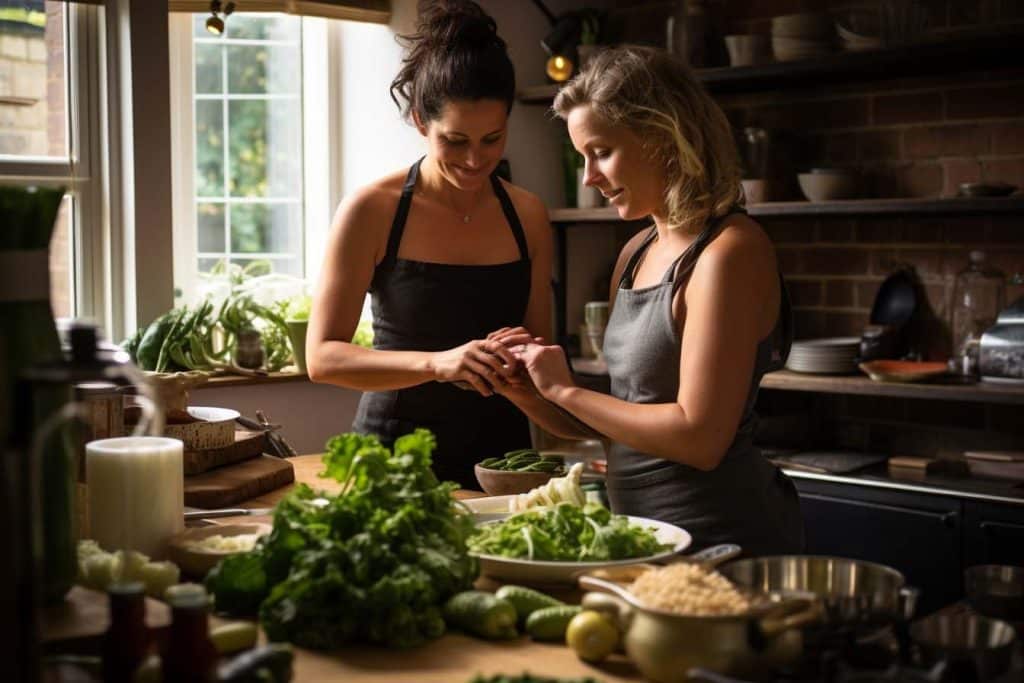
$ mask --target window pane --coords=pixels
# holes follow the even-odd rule
[[[73,200],[70,195],[65,195],[58,212],[50,244],[49,259],[51,306],[55,317],[71,317],[75,313],[73,287],[74,278],[72,228]]]
[[[302,271],[301,264],[297,257],[290,257],[286,258],[274,258],[267,263],[266,259],[231,258],[231,263],[236,264],[244,268],[252,263],[259,262],[262,266],[266,263],[269,267],[270,272],[295,276],[302,277]]]
[[[17,3],[0,3],[0,155],[68,157],[68,126],[65,60],[65,7],[63,2],[35,0],[25,0]]]
[[[233,39],[291,41],[298,41],[300,37],[300,23],[296,18],[285,15],[240,15],[231,15],[226,23],[227,37]]]
[[[270,254],[288,254],[297,256],[301,249],[301,207],[298,203],[250,204],[233,204],[231,210],[231,252]]]
[[[224,189],[223,124],[223,104],[221,100],[199,100],[195,102],[196,120],[196,191],[199,196],[210,196],[223,197],[225,193]]]
[[[299,70],[299,52],[297,46],[268,44],[269,45],[234,45],[227,47],[228,81],[228,92],[235,94],[260,93],[297,93],[300,80],[295,77]]]
[[[234,100],[229,103],[229,135],[230,195],[237,197],[298,197],[301,192],[301,151],[301,108],[298,100]]]
[[[212,43],[198,43],[195,47],[195,87],[196,93],[205,94],[218,94],[223,92],[223,48],[220,44]]]
[[[197,207],[197,227],[198,231],[197,242],[199,252],[222,252],[226,249],[225,234],[225,204],[201,203]]]

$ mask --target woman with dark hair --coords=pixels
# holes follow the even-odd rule
[[[508,400],[492,391],[498,376],[512,377],[518,361],[501,343],[485,339],[489,332],[505,326],[524,326],[550,336],[550,280],[552,248],[547,210],[537,197],[495,175],[505,147],[509,114],[515,94],[514,69],[493,19],[470,0],[448,0],[421,4],[416,34],[403,37],[407,51],[402,68],[391,86],[392,97],[427,142],[427,154],[408,169],[386,176],[346,198],[336,212],[311,316],[307,340],[307,365],[311,380],[363,390],[353,429],[379,435],[386,444],[417,427],[428,427],[438,438],[433,464],[438,477],[474,487],[473,462],[531,444],[527,420]],[[374,324],[374,349],[350,344],[367,290],[371,295]]]
[[[596,434],[614,441],[608,459],[607,488],[614,511],[671,522],[692,532],[695,549],[718,543],[737,543],[751,555],[800,552],[804,541],[796,487],[753,445],[754,403],[762,375],[781,366],[790,345],[790,309],[770,239],[744,211],[738,157],[726,117],[685,65],[661,50],[623,46],[593,56],[585,69],[559,92],[553,108],[566,121],[572,142],[585,159],[585,182],[600,189],[623,220],[651,219],[652,225],[627,242],[616,264],[610,290],[611,309],[603,346],[611,380],[611,396],[574,386],[562,349],[538,343],[531,329],[502,330],[490,336],[516,351],[535,386],[510,384],[497,387],[550,432],[572,438]]]

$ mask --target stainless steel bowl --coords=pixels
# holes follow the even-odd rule
[[[720,572],[735,583],[756,591],[803,594],[811,593],[819,597],[825,606],[825,626],[881,626],[912,618],[918,594],[918,590],[906,586],[904,576],[896,570],[884,565],[838,557],[793,555],[744,559],[730,562],[719,567]]]
[[[919,647],[924,661],[928,666],[942,660],[948,662],[953,672],[954,680],[971,680],[986,681],[1002,675],[1008,670],[1011,663],[1016,637],[1013,627],[1006,622],[966,613],[933,615],[910,625],[910,636]]]
[[[965,570],[964,575],[966,596],[972,607],[984,616],[1013,621],[1024,621],[1024,567],[1005,565],[976,565]]]

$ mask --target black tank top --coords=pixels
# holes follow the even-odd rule
[[[530,293],[531,264],[524,232],[515,209],[497,175],[491,175],[491,184],[519,249],[519,260],[493,265],[467,265],[414,261],[397,257],[412,200],[421,160],[409,169],[391,228],[386,254],[375,270],[370,289],[374,332],[374,349],[387,350],[443,351],[485,336],[498,328],[523,324]],[[472,465],[486,458],[530,445],[528,422],[524,415],[502,396],[485,397],[448,383],[430,382],[394,391],[366,392],[362,395],[353,428],[359,432],[377,434],[389,447],[395,438],[422,426],[431,430],[439,441],[434,456],[434,470],[440,479],[455,481],[466,488],[478,488]]]

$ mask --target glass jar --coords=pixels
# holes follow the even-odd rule
[[[994,324],[1005,303],[1005,275],[997,269],[986,267],[985,263],[986,257],[984,251],[970,251],[968,265],[956,275],[954,284],[950,323],[954,355],[952,365],[957,372],[968,375],[977,374],[978,344],[983,333]]]

